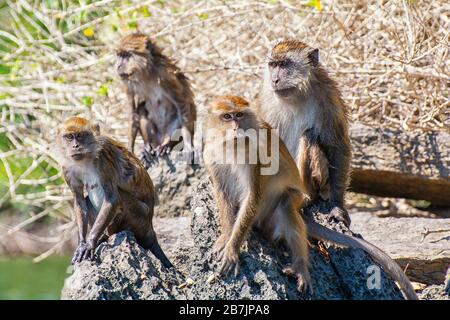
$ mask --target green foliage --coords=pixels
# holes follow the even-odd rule
[[[90,108],[93,104],[93,98],[90,96],[85,96],[82,98],[82,102],[86,107]]]
[[[59,299],[64,280],[68,276],[67,271],[70,264],[70,257],[53,256],[38,263],[33,263],[31,257],[24,257],[8,259],[0,258],[0,299]]]

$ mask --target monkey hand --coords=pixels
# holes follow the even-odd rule
[[[144,166],[144,167],[146,170],[151,167],[155,162],[156,164],[156,150],[153,148],[148,144],[146,144],[139,157],[139,159]]]
[[[297,290],[300,292],[306,292],[310,294],[313,294],[313,290],[310,277],[309,274],[304,275],[300,272],[293,269],[295,268],[291,267],[287,267],[282,270],[282,271],[284,275],[295,277],[297,278]]]
[[[168,154],[172,151],[173,145],[170,141],[162,144],[156,148],[156,155],[159,156],[163,156]]]
[[[347,210],[341,206],[333,204],[332,203],[330,212],[328,218],[330,220],[334,219],[338,221],[343,222],[345,226],[349,227],[351,223],[351,220]]]
[[[239,262],[239,251],[227,244],[224,248],[219,254],[219,261],[221,261],[219,272],[221,276],[227,276],[230,272],[234,270],[234,274],[236,278],[237,277],[239,273],[240,269]]]
[[[72,264],[79,263],[84,260],[87,259],[92,260],[94,255],[94,250],[91,245],[90,245],[83,241],[82,243],[81,241],[77,248],[72,259]]]

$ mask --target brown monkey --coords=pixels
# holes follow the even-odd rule
[[[307,236],[345,246],[359,248],[369,253],[399,284],[408,299],[418,299],[408,279],[398,265],[380,249],[366,241],[333,231],[317,223],[312,219],[304,219],[301,212],[304,200],[304,190],[296,164],[283,142],[271,129],[270,125],[260,120],[252,110],[245,99],[235,96],[221,96],[216,99],[210,107],[206,123],[206,138],[204,152],[204,160],[213,185],[214,195],[218,209],[221,234],[215,244],[214,250],[219,253],[220,264],[220,273],[225,275],[234,270],[235,276],[239,271],[239,254],[241,246],[253,226],[261,230],[265,237],[273,241],[283,240],[292,253],[292,266],[283,270],[287,273],[296,275],[299,290],[312,289],[308,267],[309,258]],[[279,170],[271,171],[262,171],[273,165]],[[231,150],[233,154],[230,160],[226,156]],[[257,156],[251,161],[252,154]],[[263,156],[269,156],[269,162]]]
[[[280,132],[281,137],[297,164],[309,204],[321,199],[327,202],[331,217],[350,225],[350,217],[344,205],[344,194],[348,184],[350,171],[351,149],[348,131],[348,112],[335,81],[330,78],[324,68],[320,65],[318,49],[314,49],[297,40],[289,40],[281,42],[274,46],[270,54],[265,73],[258,111],[261,117]]]
[[[155,195],[153,184],[148,174],[137,158],[118,142],[100,134],[98,125],[94,125],[84,118],[76,117],[71,117],[64,122],[59,129],[58,140],[64,177],[75,197],[74,204],[79,237],[79,244],[74,254],[72,262],[74,263],[93,258],[96,247],[105,237],[123,230],[129,230],[133,232],[137,240],[144,248],[149,249],[162,263],[166,267],[173,267],[160,247],[152,223]]]
[[[145,167],[149,167],[154,156],[161,156],[170,152],[182,139],[184,144],[183,149],[189,156],[193,149],[194,124],[196,119],[196,107],[193,99],[193,95],[188,80],[171,59],[162,54],[161,49],[151,41],[147,35],[140,33],[134,33],[124,37],[121,41],[117,53],[117,71],[125,85],[130,107],[128,146],[129,150],[133,153],[136,136],[139,131],[144,139],[144,150],[142,157]]]

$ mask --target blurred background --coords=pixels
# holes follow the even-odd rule
[[[264,61],[270,47],[283,38],[298,38],[320,49],[322,62],[340,84],[344,98],[351,111],[352,121],[379,128],[394,128],[407,132],[449,131],[450,120],[449,93],[450,74],[449,63],[450,2],[446,1],[395,0],[391,1],[327,1],[323,0],[285,1],[195,1],[144,1],[140,0],[120,1],[23,0],[9,1],[0,0],[0,299],[58,299],[76,241],[75,225],[72,221],[71,195],[64,183],[58,165],[54,159],[54,144],[57,125],[69,116],[80,115],[100,122],[103,131],[126,143],[127,111],[125,97],[114,68],[114,50],[121,36],[138,30],[149,34],[191,79],[200,115],[211,94],[235,93],[254,100],[258,93]],[[384,198],[349,192],[349,206],[355,211],[370,211],[372,216],[446,218],[450,217],[448,207],[437,208],[427,201]]]

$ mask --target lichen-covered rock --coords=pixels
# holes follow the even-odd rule
[[[186,216],[190,214],[190,202],[194,192],[193,188],[205,174],[205,170],[203,166],[199,164],[189,164],[185,161],[181,152],[173,151],[168,155],[155,159],[155,161],[148,170],[148,172],[154,184],[157,196],[157,202],[155,208],[155,216],[160,217],[169,217]]]
[[[444,283],[440,285],[433,285],[426,288],[419,294],[420,299],[429,300],[450,300],[450,266],[447,270]]]
[[[288,254],[282,246],[276,246],[263,239],[257,232],[253,232],[242,251],[240,259],[241,263],[240,275],[235,279],[233,275],[226,279],[216,278],[211,281],[213,275],[218,266],[212,253],[212,247],[218,235],[218,228],[216,218],[216,207],[213,199],[210,182],[206,179],[199,184],[191,205],[194,214],[191,223],[191,231],[194,242],[191,277],[195,278],[196,283],[188,293],[188,297],[203,299],[402,299],[402,295],[395,284],[372,260],[366,253],[359,249],[328,247],[328,258],[319,252],[315,245],[311,247],[311,273],[314,290],[313,295],[301,294],[296,290],[296,280],[283,274],[282,270],[290,261]],[[371,279],[371,275],[379,270],[379,288],[369,289],[367,284]],[[346,228],[342,225],[338,225],[339,229]],[[325,219],[319,215],[320,221]]]
[[[84,261],[74,267],[73,273],[65,282],[61,297],[63,299],[101,300],[130,299],[183,299],[185,295],[177,288],[183,281],[183,277],[173,269],[165,270],[161,263],[149,252],[138,245],[132,233],[126,232],[121,232],[111,237],[107,242],[100,245],[96,252],[96,261]]]
[[[161,264],[151,253],[141,248],[130,233],[121,232],[99,247],[97,251],[97,260],[93,262],[84,262],[76,266],[75,271],[66,281],[62,296],[65,299],[402,299],[402,295],[396,285],[372,260],[369,256],[359,249],[328,247],[328,254],[320,253],[314,242],[311,247],[311,272],[314,289],[313,295],[299,293],[296,289],[296,280],[283,274],[282,270],[290,261],[289,255],[283,247],[268,242],[256,232],[252,232],[241,253],[241,271],[238,277],[231,276],[225,279],[215,276],[218,265],[211,249],[218,235],[218,227],[216,219],[216,208],[212,197],[211,183],[205,178],[193,192],[191,229],[185,231],[191,235],[179,236],[186,241],[168,241],[173,247],[168,250],[173,263],[184,276],[172,270],[161,270]],[[351,234],[343,225],[333,226]],[[323,215],[316,213],[318,220],[325,221]],[[369,289],[368,282],[376,287]],[[162,224],[164,219],[159,219],[157,223]]]

